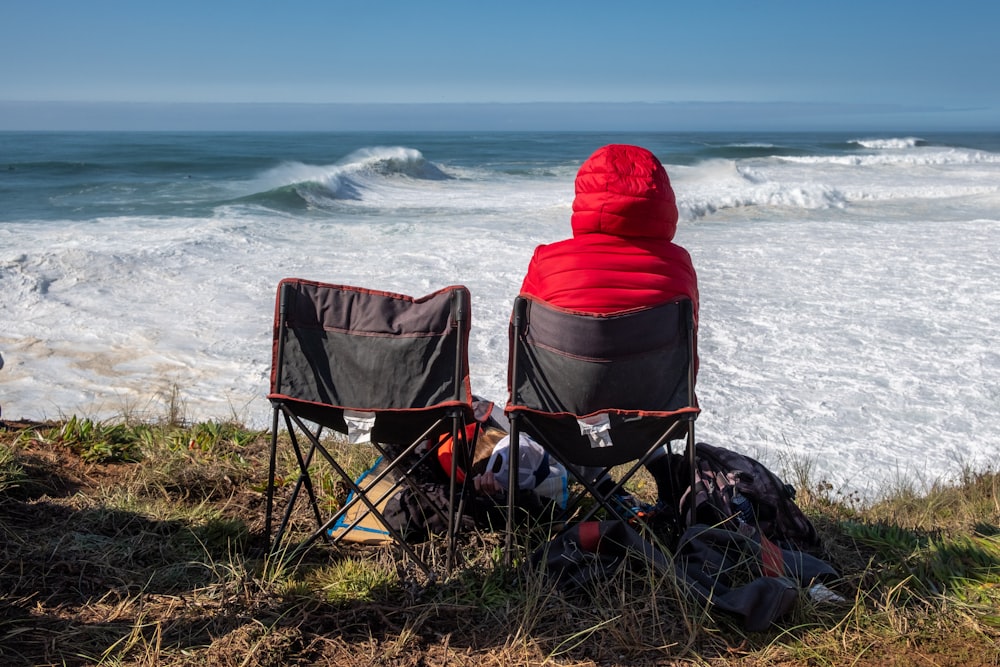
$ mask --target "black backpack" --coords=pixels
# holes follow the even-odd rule
[[[679,503],[685,526],[703,524],[752,534],[756,528],[765,537],[782,548],[823,556],[824,549],[814,526],[795,503],[795,490],[757,460],[725,448],[697,442],[694,505],[692,513],[687,465],[679,465],[675,468],[684,481],[676,488],[685,489]]]

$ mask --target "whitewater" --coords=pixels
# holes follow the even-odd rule
[[[510,309],[534,246],[568,236],[575,170],[593,149],[611,141],[644,144],[666,163],[682,212],[676,242],[689,250],[698,273],[701,298],[698,438],[751,454],[780,471],[807,466],[814,481],[827,480],[839,491],[871,495],[902,481],[922,485],[995,464],[1000,448],[1000,277],[1000,138],[996,135],[750,135],[426,134],[392,135],[205,134],[171,135],[0,133],[0,404],[3,419],[160,417],[178,403],[189,421],[235,419],[260,429],[269,427],[268,385],[275,287],[286,276],[421,295],[456,283],[472,292],[471,368],[473,392],[502,404],[506,397],[507,325]]]

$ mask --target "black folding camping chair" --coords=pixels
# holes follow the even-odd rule
[[[274,322],[270,398],[273,414],[265,525],[271,551],[278,550],[295,506],[304,494],[316,524],[314,532],[296,547],[302,550],[321,537],[334,542],[352,533],[353,524],[337,532],[350,512],[377,519],[386,534],[429,576],[433,569],[382,513],[386,498],[404,483],[418,494],[422,489],[410,479],[414,470],[435,456],[435,448],[448,432],[454,444],[446,514],[449,569],[452,563],[459,505],[456,501],[456,466],[463,465],[469,448],[465,426],[473,417],[468,358],[470,294],[464,286],[452,286],[420,298],[360,288],[287,278],[278,285]],[[321,438],[324,427],[346,435],[350,442],[370,442],[383,463],[357,483]],[[272,515],[275,500],[279,418],[283,418],[298,470],[280,525],[272,539]],[[325,517],[314,480],[318,470],[332,471],[352,490],[347,502]],[[309,443],[303,448],[300,436]]]
[[[638,310],[602,315],[566,311],[537,300],[521,296],[516,299],[510,325],[507,414],[510,420],[510,442],[506,548],[508,560],[511,552],[520,433],[527,433],[571,470],[589,469],[588,474],[576,476],[584,489],[568,503],[565,520],[585,521],[601,508],[624,520],[629,520],[628,511],[613,501],[625,483],[665,445],[669,451],[673,440],[686,441],[686,459],[694,480],[694,423],[699,412],[694,391],[696,350],[692,305],[688,299]],[[610,488],[598,483],[615,467],[632,462],[632,466]],[[588,511],[569,517],[588,494],[596,500]],[[674,483],[673,454],[667,451],[668,478]],[[680,506],[671,506],[676,529],[681,526]]]

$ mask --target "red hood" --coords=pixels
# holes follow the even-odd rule
[[[657,158],[645,148],[628,145],[608,145],[597,150],[580,168],[575,183],[576,196],[573,204],[572,227],[574,236],[591,233],[601,233],[634,238],[655,238],[671,242],[675,234],[678,217],[675,196],[664,168]]]

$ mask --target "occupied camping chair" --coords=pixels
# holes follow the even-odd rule
[[[452,564],[460,503],[456,503],[455,466],[462,465],[469,447],[465,426],[473,417],[468,358],[470,294],[464,286],[452,286],[421,298],[359,288],[286,278],[278,285],[274,324],[270,400],[274,409],[268,479],[265,530],[272,553],[279,547],[297,501],[304,494],[316,523],[315,531],[296,548],[302,550],[321,537],[335,543],[351,533],[357,523],[375,517],[378,527],[429,576],[433,576],[431,563],[420,558],[413,547],[382,513],[386,499],[405,483],[418,494],[421,487],[410,479],[415,468],[428,462],[438,466],[434,446],[450,433],[454,448],[446,513],[449,569]],[[381,457],[381,463],[356,483],[320,438],[324,427],[346,435],[351,443],[369,441]],[[276,535],[271,539],[275,492],[279,421],[282,416],[299,470]],[[320,469],[333,471],[351,490],[347,502],[325,518],[316,487]],[[300,441],[300,435],[310,444],[307,450]],[[352,517],[352,524],[344,526],[345,517]]]
[[[692,304],[686,299],[653,307],[605,315],[570,312],[521,295],[515,301],[511,322],[508,379],[509,400],[505,409],[510,421],[511,447],[508,497],[506,549],[509,562],[512,542],[520,432],[530,435],[570,470],[601,468],[603,473],[577,476],[584,489],[566,508],[572,512],[587,494],[596,500],[590,510],[573,518],[582,522],[602,508],[627,521],[629,512],[613,501],[625,483],[665,445],[669,451],[673,439],[686,440],[686,460],[694,480],[694,423],[699,412],[694,391],[696,350]],[[611,468],[635,462],[611,489],[597,486]],[[675,531],[681,526],[680,507],[672,506]],[[676,479],[668,450],[667,464],[671,486]]]

